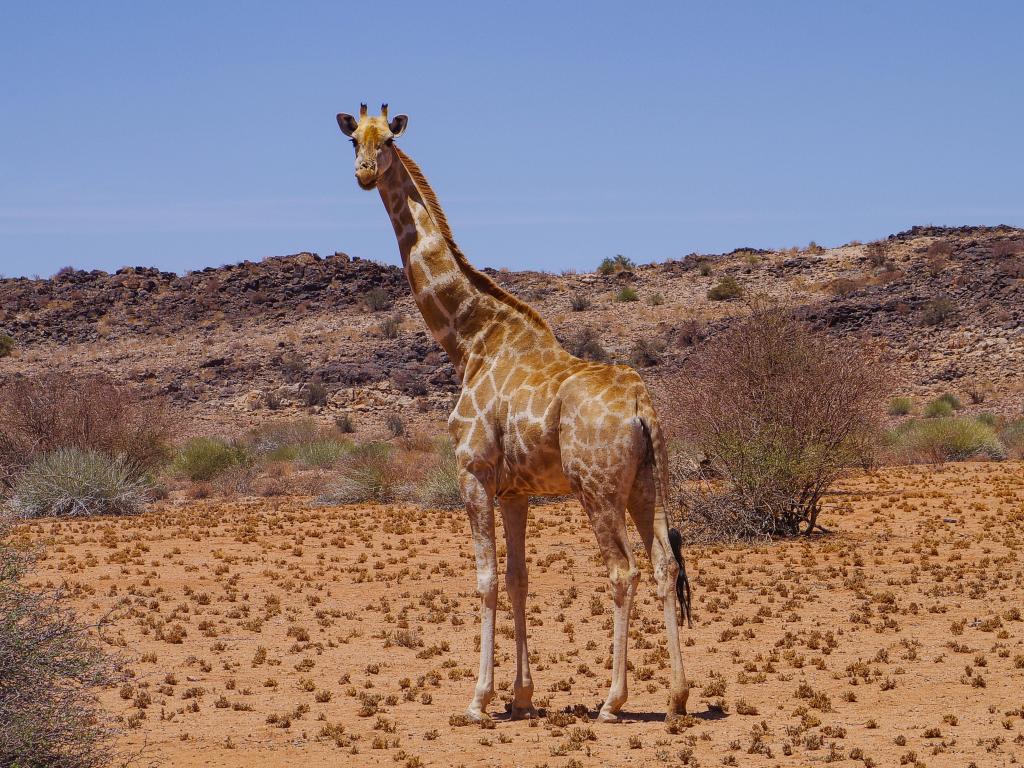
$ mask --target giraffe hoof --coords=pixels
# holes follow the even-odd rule
[[[532,704],[520,707],[513,705],[510,710],[510,719],[514,721],[517,720],[527,720],[538,719],[540,716],[536,708]]]
[[[471,706],[466,710],[465,717],[467,721],[474,723],[481,723],[484,719],[489,717],[484,711],[479,708]]]
[[[597,717],[597,722],[608,723],[617,723],[621,721],[620,717],[615,713],[609,710],[602,708]]]

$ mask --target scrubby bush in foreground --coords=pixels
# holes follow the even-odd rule
[[[13,377],[0,386],[0,478],[0,485],[12,486],[18,473],[41,455],[66,447],[98,452],[109,456],[122,455],[135,474],[144,474],[165,462],[168,452],[169,417],[161,400],[115,384],[104,376],[79,377],[61,373],[40,375]]]
[[[398,498],[402,490],[400,474],[391,459],[392,447],[386,443],[368,443],[359,446],[336,466],[337,478],[320,498],[321,502],[328,503],[390,502]]]
[[[809,533],[815,528],[824,493],[847,467],[870,463],[879,433],[879,421],[888,387],[888,373],[877,359],[848,341],[837,341],[793,319],[781,310],[756,307],[749,317],[700,346],[681,377],[668,385],[668,408],[661,408],[662,418],[687,447],[692,467],[677,479],[697,480],[694,491],[681,491],[693,523],[708,526],[725,525],[725,537]],[[724,520],[718,511],[728,509],[733,521]]]
[[[432,468],[428,470],[421,484],[420,500],[423,505],[429,507],[456,507],[462,505],[462,500],[458,477],[458,466],[451,440],[447,438],[440,442],[436,452],[437,456],[437,462]]]
[[[115,664],[101,653],[69,610],[62,606],[57,596],[29,591],[18,582],[29,565],[28,558],[4,544],[4,521],[0,519],[0,765],[22,768],[97,768],[110,762],[112,755],[109,739],[113,734],[110,722],[98,707],[92,692],[98,687],[114,683],[118,677]]]
[[[136,473],[128,460],[122,455],[113,458],[97,452],[72,448],[63,448],[39,457],[18,477],[9,506],[19,516],[31,518],[48,516],[71,517],[94,515],[127,515],[141,512],[148,498],[148,482]]]

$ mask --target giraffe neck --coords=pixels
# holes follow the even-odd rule
[[[417,304],[432,335],[447,353],[461,379],[464,373],[468,356],[478,336],[500,322],[505,330],[513,330],[516,325],[525,326],[556,343],[548,326],[533,309],[495,284],[492,280],[472,267],[455,244],[440,204],[419,168],[409,157],[392,145],[387,151],[393,154],[387,170],[378,180],[378,188],[395,230],[406,276]]]

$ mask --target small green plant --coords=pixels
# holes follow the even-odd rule
[[[1024,458],[1024,418],[1020,418],[1006,423],[999,432],[999,438],[1006,448],[1009,455],[1015,458]]]
[[[94,451],[74,448],[62,448],[39,457],[23,472],[16,482],[10,506],[17,515],[30,518],[45,517],[77,517],[97,515],[126,515],[140,513],[149,497],[147,481],[138,475],[124,456],[110,457]]]
[[[744,294],[742,288],[735,278],[730,275],[726,275],[719,280],[719,282],[708,291],[708,299],[715,301],[719,301],[735,299],[740,297]]]
[[[0,359],[9,356],[12,352],[14,348],[14,339],[5,333],[0,332]]]
[[[350,413],[342,413],[335,417],[335,425],[338,431],[343,434],[350,434],[355,432],[355,426]]]
[[[984,412],[976,415],[976,420],[981,423],[994,429],[998,427],[998,417],[994,414],[990,412]]]
[[[602,362],[608,360],[608,354],[601,343],[597,331],[590,327],[584,327],[580,332],[577,338],[567,346],[570,352],[577,357],[584,359]]]
[[[660,339],[651,339],[640,337],[635,343],[631,350],[630,361],[634,367],[649,367],[659,365],[663,360],[666,345],[664,341]]]
[[[406,429],[405,422],[399,414],[395,413],[389,413],[385,419],[385,426],[392,437],[400,437],[406,434]]]
[[[319,376],[313,376],[305,385],[303,389],[304,402],[307,407],[322,406],[326,405],[328,400],[328,393],[325,385]]]
[[[909,397],[903,396],[899,396],[891,399],[889,403],[888,411],[891,416],[902,416],[910,414],[913,408],[913,400]]]
[[[379,332],[383,338],[391,340],[398,338],[400,328],[401,318],[399,315],[392,315],[381,322],[379,326]]]
[[[634,302],[638,300],[638,292],[631,286],[624,286],[616,293],[615,300],[618,302]]]
[[[963,417],[941,417],[921,420],[912,420],[898,427],[889,437],[898,458],[914,462],[926,462],[960,461],[975,458],[986,458],[999,461],[1006,457],[1006,449],[993,428],[977,420]]]
[[[964,407],[962,401],[955,395],[951,393],[945,393],[939,396],[938,400],[949,404],[954,410],[958,411],[963,410]]]
[[[391,308],[393,302],[385,289],[377,287],[369,290],[364,297],[364,302],[369,310],[376,312],[383,311]]]
[[[400,473],[394,462],[392,446],[386,443],[374,442],[359,445],[339,462],[336,470],[338,478],[319,499],[323,503],[349,503],[370,502],[387,503],[398,497],[400,490]]]
[[[663,295],[659,292],[655,292],[648,297],[648,303],[652,306],[659,306],[664,304],[665,300]]]
[[[603,275],[610,275],[624,271],[631,271],[636,268],[634,262],[630,259],[618,253],[614,258],[607,258],[603,259],[598,268],[598,272]]]
[[[713,273],[713,269],[711,263],[708,261],[703,261],[698,268],[698,274],[702,277],[710,277]]]
[[[592,303],[590,298],[584,293],[578,292],[572,296],[570,303],[572,311],[577,312],[582,312],[588,310],[591,306]]]
[[[924,413],[925,417],[930,418],[945,418],[953,415],[954,409],[950,403],[942,399],[936,399],[928,403],[925,408]]]
[[[954,303],[951,299],[944,297],[940,297],[927,301],[923,307],[921,315],[921,321],[924,325],[931,326],[936,326],[941,324],[954,315],[956,307]]]
[[[330,439],[323,439],[296,446],[295,458],[310,467],[328,467],[333,465],[353,449],[351,443]]]
[[[179,450],[172,466],[172,471],[176,474],[187,477],[192,480],[202,482],[212,480],[237,466],[247,464],[252,460],[244,446],[229,443],[223,439],[203,437],[190,440]]]
[[[459,483],[458,465],[451,440],[446,438],[438,443],[436,451],[437,464],[427,472],[422,485],[420,494],[421,502],[425,506],[433,508],[444,507],[459,507],[462,503],[462,498]]]

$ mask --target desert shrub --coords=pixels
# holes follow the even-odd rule
[[[924,414],[925,418],[945,418],[953,415],[954,411],[953,407],[945,400],[938,399],[929,402],[925,407]]]
[[[701,262],[698,268],[698,274],[703,277],[710,277],[713,273],[713,269],[712,264],[706,260]]]
[[[308,407],[319,406],[323,406],[327,404],[328,394],[326,387],[319,376],[315,376],[307,382],[303,389],[304,404]]]
[[[113,756],[110,739],[114,734],[111,720],[99,709],[94,692],[119,680],[117,662],[105,656],[90,639],[86,629],[60,599],[60,595],[29,590],[18,581],[31,566],[30,558],[5,543],[6,524],[0,519],[0,765],[21,768],[98,768],[109,763]]]
[[[385,426],[389,433],[393,437],[400,437],[406,434],[406,429],[405,422],[398,413],[389,413],[385,419]]]
[[[369,310],[376,312],[386,310],[392,307],[392,301],[385,289],[379,287],[368,290],[364,296],[364,302]]]
[[[608,360],[608,355],[601,343],[597,331],[589,327],[583,327],[575,339],[567,345],[569,352],[578,358],[602,362]]]
[[[962,403],[954,394],[946,393],[937,398],[926,405],[924,413],[925,417],[930,418],[939,418],[951,416],[956,411],[964,409]]]
[[[338,431],[343,434],[350,434],[355,432],[355,426],[350,413],[341,413],[335,417],[335,426]]]
[[[62,448],[48,454],[41,455],[20,474],[14,486],[9,506],[14,513],[22,517],[75,517],[95,515],[126,515],[140,513],[149,497],[147,480],[138,474],[123,455],[112,457],[93,451],[85,451],[75,448]]]
[[[684,321],[675,334],[675,342],[678,346],[683,347],[693,346],[704,340],[707,334],[706,325],[695,319],[690,319]]]
[[[631,286],[626,285],[622,287],[615,295],[615,300],[618,302],[633,302],[637,301],[639,297],[637,291]]]
[[[910,397],[902,396],[892,398],[889,402],[888,413],[893,416],[901,416],[910,414],[913,408],[913,402]]]
[[[848,278],[837,278],[830,283],[828,287],[832,294],[839,297],[843,297],[863,288],[865,284],[863,280]]]
[[[884,241],[875,241],[865,245],[865,256],[871,266],[877,268],[881,267],[886,263],[888,256],[888,244]]]
[[[999,421],[998,417],[994,414],[990,412],[983,412],[976,415],[976,420],[980,423],[995,429],[998,427]]]
[[[618,253],[614,258],[610,257],[603,259],[598,268],[598,272],[603,275],[609,275],[624,271],[632,271],[635,267],[635,263],[630,259]]]
[[[888,373],[876,357],[848,341],[837,341],[789,317],[783,310],[756,306],[748,317],[697,348],[682,375],[667,385],[668,408],[661,409],[664,422],[682,440],[691,459],[679,480],[688,478],[696,483],[681,491],[681,499],[691,507],[690,523],[715,525],[714,516],[700,517],[710,509],[725,506],[741,519],[743,535],[806,534],[815,528],[823,494],[848,466],[870,464],[879,434],[879,420],[888,386]]]
[[[245,437],[243,441],[248,450],[272,461],[294,459],[299,446],[325,438],[324,432],[314,419],[305,418],[291,421],[282,421],[263,424],[251,430]]]
[[[659,365],[663,360],[666,345],[664,341],[660,339],[649,339],[641,336],[634,344],[630,353],[630,362],[636,367],[648,367]]]
[[[401,321],[401,315],[392,315],[381,322],[378,328],[380,333],[383,338],[391,340],[398,338]]]
[[[591,307],[591,299],[585,294],[581,292],[577,292],[571,298],[570,303],[572,311],[577,312],[585,311]]]
[[[322,439],[297,446],[295,458],[305,464],[312,467],[326,467],[331,466],[353,449],[351,443],[330,439]]]
[[[663,295],[659,292],[655,292],[648,297],[648,303],[652,306],[660,306],[664,304],[665,300]]]
[[[1007,422],[999,431],[999,439],[1006,449],[1008,456],[1019,459],[1024,458],[1024,418]]]
[[[142,393],[117,385],[104,376],[78,377],[61,373],[12,378],[0,387],[0,485],[12,486],[19,471],[41,455],[63,448],[75,448],[103,453],[109,456],[122,455],[134,474],[141,475],[162,465],[169,454],[167,443],[170,423],[163,401],[157,398],[143,398]]]
[[[12,352],[15,346],[13,338],[5,333],[0,332],[0,359],[9,356]]]
[[[402,474],[394,459],[392,446],[386,443],[374,442],[359,445],[339,462],[336,468],[337,478],[318,499],[323,503],[329,503],[390,502],[401,496],[403,489]]]
[[[708,291],[708,299],[716,301],[729,300],[741,297],[743,294],[742,288],[735,278],[730,275],[726,275],[719,280],[719,282]]]
[[[194,481],[203,482],[212,480],[236,466],[251,463],[251,455],[244,445],[232,443],[219,438],[202,437],[190,440],[179,449],[172,466],[172,471],[176,474],[184,476]]]
[[[960,417],[942,417],[922,420],[913,420],[898,427],[890,436],[893,452],[896,458],[903,461],[928,463],[950,461],[960,461],[975,458],[984,458],[1000,460],[1006,457],[1006,450],[992,427],[975,419]]]
[[[286,381],[293,383],[302,381],[306,376],[308,372],[308,365],[304,358],[295,351],[287,351],[276,358],[276,363],[283,374]]]
[[[420,487],[420,500],[423,505],[431,508],[448,507],[457,507],[462,505],[462,498],[459,483],[458,465],[451,440],[446,438],[438,442],[436,449],[436,455],[437,463],[427,471]]]
[[[931,326],[940,325],[952,316],[955,312],[956,307],[954,302],[950,299],[946,297],[939,297],[930,300],[924,304],[921,313],[921,321],[924,325]]]

